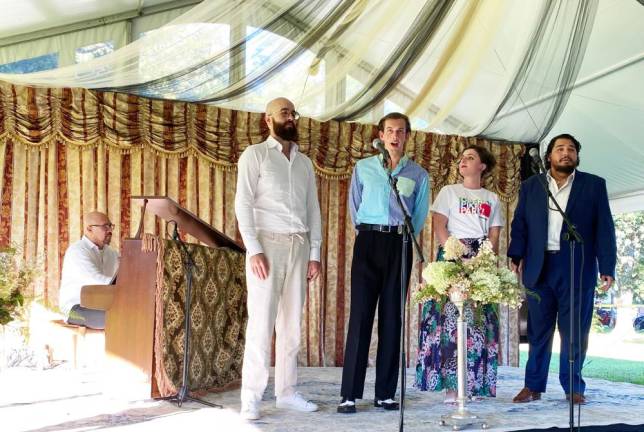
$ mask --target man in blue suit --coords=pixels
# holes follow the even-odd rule
[[[568,400],[572,397],[574,403],[585,404],[585,383],[581,376],[592,318],[595,290],[598,273],[602,281],[601,290],[606,290],[613,284],[616,259],[616,245],[614,225],[609,206],[606,185],[603,178],[576,170],[579,163],[580,144],[572,135],[562,134],[553,138],[548,145],[545,157],[547,173],[529,178],[522,184],[517,207],[511,227],[511,240],[507,254],[512,260],[512,269],[522,275],[523,284],[539,296],[528,296],[528,338],[530,347],[525,376],[525,386],[512,401],[518,403],[538,400],[546,388],[555,324],[557,323],[561,339],[559,380]],[[570,321],[570,243],[564,238],[567,231],[563,219],[541,185],[544,178],[550,191],[583,239],[583,244],[576,244],[574,256],[575,292],[573,310],[576,323],[579,316],[580,328],[574,329],[573,370],[573,389],[569,389],[569,343],[571,334]]]

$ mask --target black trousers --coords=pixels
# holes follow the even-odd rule
[[[400,341],[401,318],[400,275],[402,256],[402,235],[394,233],[383,233],[375,231],[360,231],[354,245],[351,279],[351,304],[342,378],[341,397],[352,400],[362,399],[372,330],[376,307],[378,304],[378,344],[376,362],[375,398],[382,400],[395,397],[399,371]],[[407,275],[406,286],[408,286],[411,267],[413,257],[411,239],[409,240],[407,254]]]
[[[79,305],[74,305],[71,310],[68,318],[67,323],[75,325],[83,326],[94,329],[105,329],[105,311],[85,308]]]

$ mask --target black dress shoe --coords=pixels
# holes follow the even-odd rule
[[[379,408],[383,408],[386,410],[399,410],[399,403],[395,401],[387,402],[389,401],[376,399],[374,401],[374,406]]]
[[[337,406],[337,413],[346,414],[351,414],[356,413],[356,408],[355,401],[349,401],[354,403],[350,404],[345,402],[349,402],[347,400],[343,400],[341,404]]]

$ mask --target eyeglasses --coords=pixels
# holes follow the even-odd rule
[[[280,118],[281,117],[285,119],[289,117],[289,116],[293,118],[296,122],[300,117],[300,114],[296,111],[291,111],[287,109],[283,109],[279,111]]]
[[[108,231],[110,231],[114,229],[115,225],[112,223],[106,223],[104,224],[93,224],[88,226],[93,227],[100,227],[105,230]]]

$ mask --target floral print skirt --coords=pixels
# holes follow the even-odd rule
[[[423,391],[457,390],[457,326],[458,310],[454,304],[446,298],[441,301],[428,301],[422,306],[421,326],[419,330],[419,344],[416,371],[415,387]],[[464,310],[467,327],[467,396],[496,396],[496,386],[498,362],[498,349],[499,329],[496,305],[479,305],[474,309],[468,304]],[[470,246],[474,254],[478,248],[478,239],[461,239]],[[438,260],[442,260],[442,251],[439,250]]]

